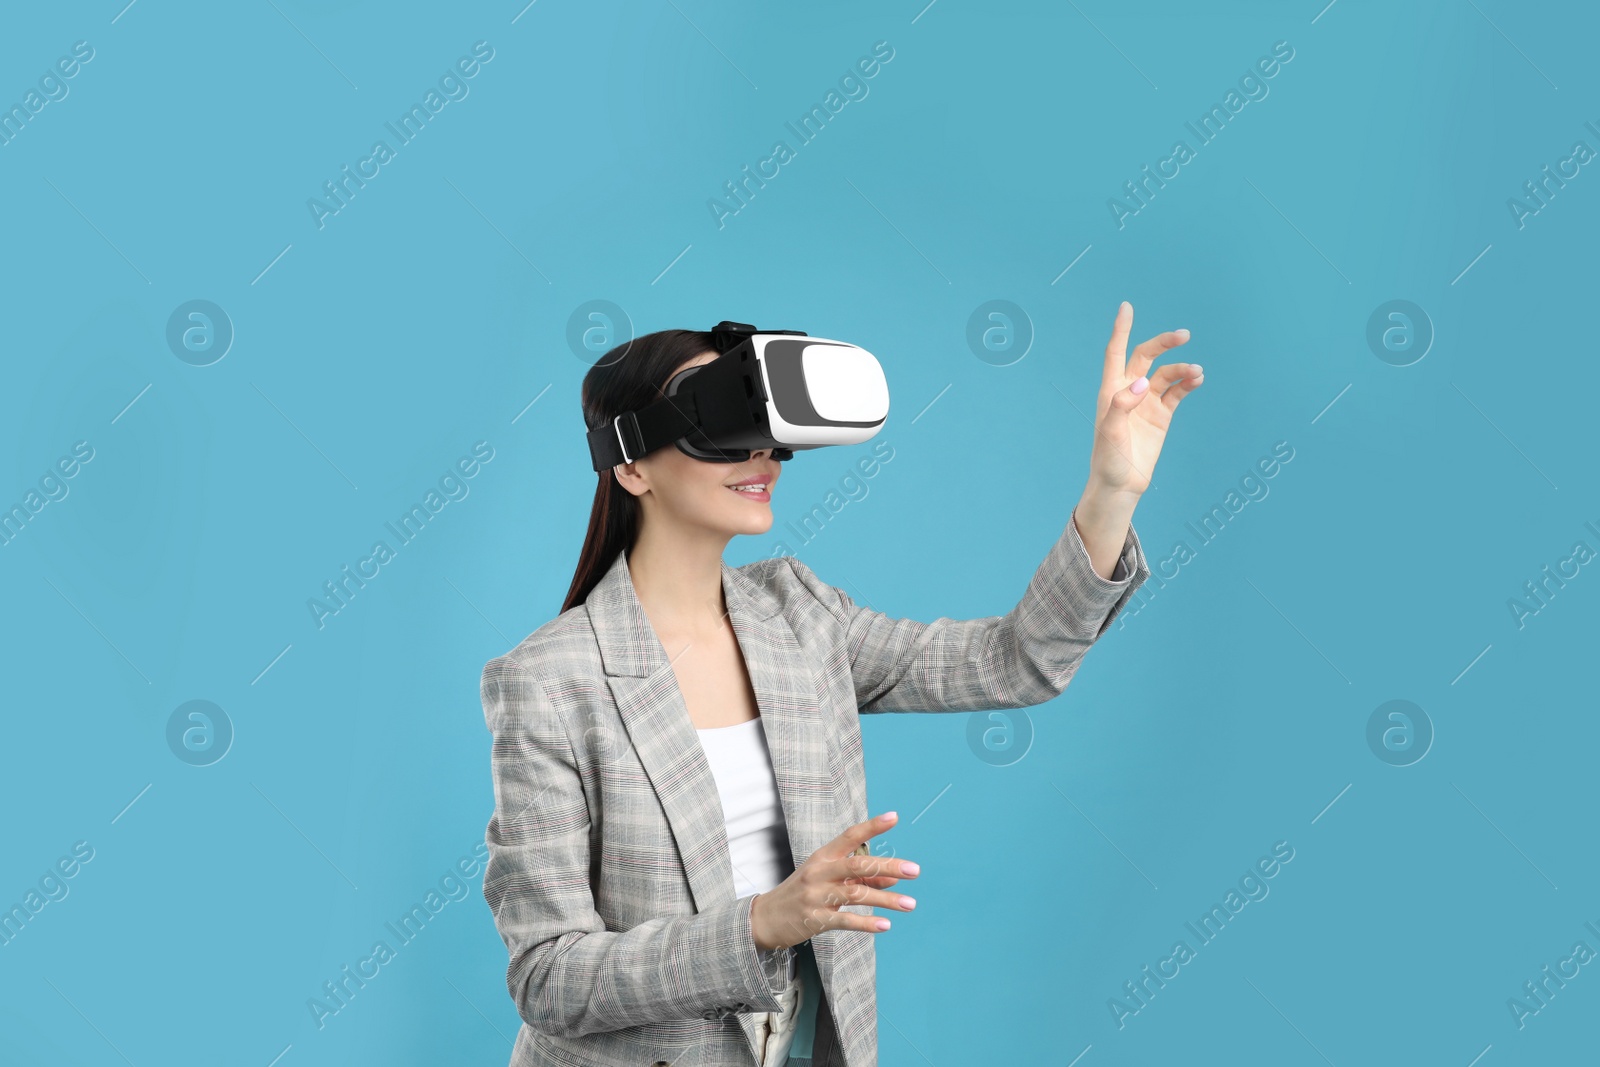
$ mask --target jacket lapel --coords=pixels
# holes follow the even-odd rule
[[[621,551],[585,603],[599,647],[608,686],[631,741],[666,815],[699,911],[733,900],[735,894],[722,806],[714,777],[684,703],[669,658],[636,597],[625,553]],[[751,679],[773,763],[795,866],[844,828],[834,826],[831,754],[818,704],[821,698],[805,656],[774,595],[744,572],[721,563],[723,596]]]

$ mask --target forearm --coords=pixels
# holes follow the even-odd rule
[[[1107,490],[1092,481],[1086,487],[1073,511],[1071,518],[1088,553],[1095,573],[1109,581],[1123,552],[1139,495],[1120,491]]]
[[[732,1012],[780,1010],[775,994],[786,982],[765,976],[751,925],[752,895],[722,902],[687,915],[681,902],[676,914],[637,922],[622,930],[610,929],[597,908],[592,881],[591,814],[579,758],[561,714],[534,673],[508,657],[497,657],[485,666],[480,688],[487,722],[494,736],[490,753],[496,806],[484,836],[489,852],[482,892],[509,953],[508,990],[525,1023],[552,1036],[576,1036],[657,1022],[718,1018]],[[656,891],[652,883],[626,883],[633,894]]]
[[[1004,615],[962,620],[942,616],[930,623],[894,617],[854,603],[845,591],[826,584],[794,556],[786,558],[796,577],[838,616],[846,659],[859,713],[968,711],[1019,708],[1041,704],[1061,694],[1086,653],[1149,574],[1136,534],[1126,519],[1103,575],[1097,572],[1075,522],[1070,518],[1014,607]],[[1127,574],[1116,580],[1109,577],[1125,553]]]
[[[787,983],[782,971],[766,975],[749,930],[750,897],[691,916],[650,920],[624,932],[574,932],[538,946],[524,958],[514,961],[508,979],[521,1016],[537,1029],[553,1035],[576,1036],[653,1023],[717,1017],[742,1011],[779,1010],[775,993]]]

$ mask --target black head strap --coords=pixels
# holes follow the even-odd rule
[[[712,328],[713,346],[719,354],[727,352],[760,330],[751,325],[724,320]]]
[[[594,470],[599,472],[638,458],[652,450],[690,435],[705,425],[692,394],[662,396],[641,408],[620,414],[609,422],[588,432],[587,437]],[[713,347],[721,356],[737,348],[758,332],[806,336],[802,331],[777,330],[761,331],[752,325],[725,320],[712,328]],[[722,403],[736,402],[737,392],[731,389],[733,378],[715,374]],[[792,450],[780,448],[774,450],[775,459],[786,459],[792,457]],[[714,412],[718,397],[707,397]]]

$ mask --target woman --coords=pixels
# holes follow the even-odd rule
[[[767,532],[779,465],[765,449],[736,462],[703,461],[669,445],[601,473],[579,566],[561,613],[483,669],[480,692],[492,740],[495,811],[488,825],[484,894],[510,955],[507,984],[522,1020],[511,1065],[876,1066],[874,935],[890,925],[872,909],[911,911],[915,900],[891,888],[919,874],[914,863],[871,853],[869,840],[895,825],[894,812],[867,819],[859,713],[983,710],[1037,705],[1062,693],[1086,652],[1149,572],[1131,522],[1178,402],[1202,382],[1199,365],[1174,363],[1149,373],[1158,355],[1188,340],[1188,331],[1164,332],[1126,353],[1133,309],[1122,303],[1106,351],[1087,486],[1018,605],[1004,616],[922,623],[862,608],[791,556],[730,568],[720,556],[732,536]],[[656,398],[676,371],[716,358],[710,334],[672,329],[644,336],[596,363],[583,380],[583,414],[591,430]]]

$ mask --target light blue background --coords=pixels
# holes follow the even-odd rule
[[[1135,305],[1134,339],[1187,326],[1207,383],[1181,407],[1135,526],[1154,565],[1280,441],[1295,457],[1169,583],[1107,634],[1063,697],[1012,722],[1032,747],[1007,767],[977,758],[968,715],[880,716],[864,722],[872,810],[903,813],[879,846],[923,863],[918,909],[878,939],[881,1063],[1570,1064],[1600,1036],[1600,964],[1590,964],[1519,1030],[1506,1002],[1600,923],[1600,865],[1594,844],[1596,567],[1586,566],[1520,628],[1506,602],[1600,527],[1592,383],[1600,179],[1588,165],[1519,229],[1506,203],[1600,124],[1593,10],[1586,5],[1281,3],[747,5],[690,0],[614,4],[110,3],[9,11],[0,44],[0,102],[20,99],[80,39],[95,56],[0,152],[7,235],[1,501],[10,508],[80,439],[95,456],[0,554],[6,693],[0,904],[18,901],[77,840],[95,855],[0,953],[0,1032],[8,1064],[503,1064],[518,1022],[478,878],[321,1030],[305,1004],[481,842],[492,801],[479,669],[555,614],[571,579],[593,489],[566,323],[587,300],[616,302],[639,332],[733,319],[855,341],[881,357],[892,385],[891,460],[867,483],[844,482],[862,446],[812,452],[789,465],[773,506],[779,528],[842,486],[856,496],[796,552],[825,579],[894,616],[975,618],[1011,608],[1082,491],[1101,356],[1118,301]],[[1257,901],[1120,1030],[1106,1005],[1279,840],[1296,851]],[[481,39],[495,54],[453,101],[320,230],[305,205]],[[346,608],[319,630],[306,604],[481,440],[494,457]],[[1121,230],[1106,205],[1280,40],[1295,52],[1254,100]],[[1421,762],[1395,768],[1367,747],[1368,716],[1397,697],[1422,706],[1437,734]],[[195,768],[168,749],[167,719],[194,698],[220,704],[236,732],[223,760]],[[194,298],[222,306],[237,334],[221,361],[193,367],[166,345],[168,317]],[[1367,346],[1368,316],[1395,298],[1424,308],[1435,335],[1424,359],[1397,368]],[[994,298],[1021,306],[1035,335],[1024,359],[980,359],[965,342],[969,315]],[[895,54],[810,145],[785,130],[880,40]],[[719,230],[706,202],[783,137],[797,156]],[[774,552],[778,531],[730,545],[732,564]]]

